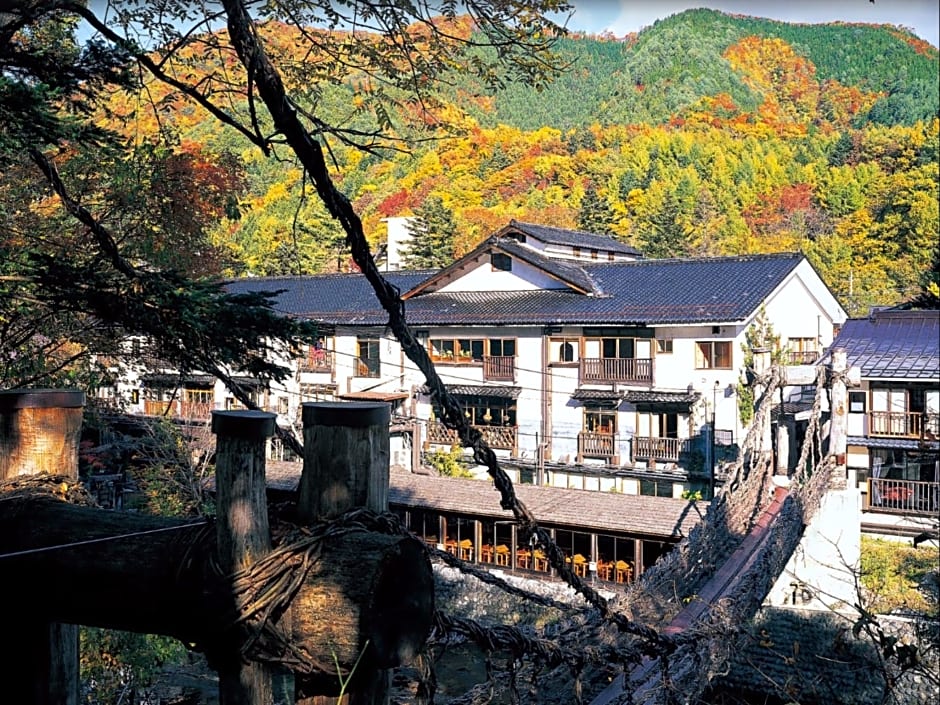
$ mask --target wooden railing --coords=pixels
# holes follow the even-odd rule
[[[617,457],[616,436],[610,433],[602,433],[583,431],[578,433],[578,457],[606,458],[610,463]]]
[[[298,364],[298,371],[303,372],[331,372],[333,368],[334,356],[334,351],[320,350],[318,351],[311,351],[308,356],[299,359]]]
[[[512,356],[484,356],[483,361],[483,379],[489,381],[509,381],[511,382],[515,380],[515,358]]]
[[[580,361],[579,374],[581,382],[615,382],[651,384],[653,379],[652,366],[652,359],[646,358],[584,358]]]
[[[689,452],[691,448],[691,439],[685,439],[657,437],[633,436],[633,456],[637,459],[651,459],[669,461],[678,461],[681,454]]]
[[[871,411],[868,414],[868,436],[877,436],[912,438],[921,438],[927,435],[940,436],[940,414],[931,414],[919,412],[905,412]]]
[[[819,358],[819,351],[787,351],[786,356],[786,362],[790,365],[807,365],[814,364]]]
[[[935,516],[940,508],[940,483],[879,478],[869,478],[868,483],[867,508],[876,511]]]
[[[144,399],[144,414],[154,416],[166,416],[174,418],[208,420],[211,416],[212,411],[215,407],[212,402],[196,402],[176,400],[168,401],[163,401]]]
[[[478,425],[473,427],[481,432],[483,438],[492,449],[509,450],[515,453],[517,449],[518,426],[494,426]],[[433,421],[428,423],[428,434],[427,439],[430,444],[445,445],[451,445],[459,443],[457,432],[448,428],[438,421]]]

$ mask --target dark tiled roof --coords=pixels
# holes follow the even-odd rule
[[[894,449],[921,450],[936,450],[940,449],[940,442],[928,439],[922,441],[913,439],[889,438],[877,438],[854,436],[847,437],[847,444],[871,448]]]
[[[512,220],[509,225],[497,233],[497,237],[502,237],[511,232],[519,232],[533,237],[545,243],[591,249],[601,249],[629,255],[641,256],[640,252],[633,247],[620,242],[610,236],[546,226]]]
[[[700,398],[699,392],[667,392],[645,391],[627,391],[624,396],[625,401],[633,403],[665,403],[692,404]]]
[[[445,385],[447,389],[451,394],[458,395],[483,396],[506,398],[517,399],[521,391],[521,387],[510,386],[484,385]],[[418,392],[425,394],[429,394],[429,389],[427,385],[423,385],[418,388]]]
[[[275,310],[285,315],[304,317],[331,323],[371,323],[378,320],[380,324],[388,320],[387,314],[382,315],[375,293],[364,275],[357,273],[299,276],[253,277],[227,282],[226,289],[233,293],[244,293],[266,291],[282,291],[275,299]],[[434,273],[433,271],[395,271],[383,273],[384,279],[404,293]],[[366,321],[356,321],[357,316],[364,317]]]
[[[878,311],[868,318],[847,320],[829,350],[841,347],[846,350],[849,364],[860,368],[862,376],[867,378],[940,379],[940,310],[924,311]]]
[[[588,527],[648,536],[679,538],[687,534],[699,520],[699,515],[688,501],[668,498],[516,484],[514,488],[516,494],[540,523],[577,527]],[[391,473],[390,503],[507,520],[512,518],[511,512],[500,509],[498,493],[489,481],[433,477],[404,473]],[[707,503],[697,508],[704,514]]]
[[[803,258],[799,253],[722,258],[645,260],[617,263],[585,263],[580,266],[602,294],[588,297],[570,290],[543,290],[535,291],[428,293],[409,298],[404,309],[411,325],[502,325],[591,324],[598,325],[699,323],[743,321],[755,312],[766,297],[789,276]],[[286,289],[277,299],[277,311],[337,325],[383,325],[389,320],[362,274],[239,280],[228,285],[231,291]],[[429,272],[389,272],[385,277],[405,292],[433,274]]]
[[[619,401],[623,399],[624,395],[623,391],[603,390],[599,390],[587,388],[578,388],[571,396],[574,400],[591,401]]]
[[[663,538],[678,538],[687,535],[705,513],[708,503],[699,502],[696,507],[685,500],[656,497],[516,484],[513,490],[540,523],[576,527],[605,529],[611,531]],[[390,476],[390,505],[422,507],[434,510],[507,520],[513,519],[511,512],[500,508],[498,493],[489,481],[434,477],[393,471]],[[269,488],[290,491],[296,490],[303,464],[269,461],[266,466],[266,480]]]

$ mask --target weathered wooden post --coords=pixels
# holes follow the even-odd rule
[[[755,405],[759,404],[767,388],[765,378],[771,371],[772,358],[770,348],[753,348],[753,368],[756,379],[754,386],[754,395]],[[772,452],[771,427],[771,414],[766,412],[761,419],[760,438],[759,450],[765,458],[770,456]]]
[[[80,390],[37,390],[0,391],[0,480],[39,474],[63,475],[78,481],[78,452],[85,396]],[[0,677],[5,701],[26,705],[79,705],[79,635],[77,625],[51,623],[34,614],[10,608],[7,612],[8,629],[0,647]],[[65,593],[61,599],[70,599]]]
[[[356,507],[363,507],[376,512],[388,511],[389,463],[389,434],[390,408],[387,403],[357,402],[312,402],[303,404],[304,466],[298,491],[298,519],[308,522],[330,520]],[[297,680],[296,701],[305,705],[329,705],[342,702],[348,705],[379,705],[387,699],[387,672],[378,670],[374,677],[362,683],[341,699],[320,695],[307,696],[302,680]]]
[[[831,352],[830,377],[831,396],[830,407],[830,414],[831,418],[829,452],[836,460],[836,475],[844,475],[846,468],[848,417],[848,399],[846,375],[847,371],[847,351],[843,348],[833,348]]]
[[[212,429],[217,437],[216,466],[217,546],[218,562],[223,575],[232,575],[250,566],[272,550],[266,498],[265,457],[266,440],[275,432],[275,414],[257,411],[214,411],[212,417]],[[223,654],[219,666],[219,692],[222,705],[270,705],[273,701],[272,675],[269,665],[243,660],[238,652]]]

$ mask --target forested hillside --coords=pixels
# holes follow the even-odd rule
[[[328,137],[338,182],[353,202],[376,246],[385,238],[384,217],[416,214],[430,202],[455,229],[446,258],[461,254],[512,218],[608,233],[656,257],[737,254],[800,249],[805,252],[849,310],[863,313],[870,304],[892,304],[910,297],[934,272],[940,223],[938,216],[938,50],[899,28],[850,25],[793,25],[698,10],[676,15],[624,40],[571,36],[558,46],[570,69],[541,91],[509,81],[499,88],[454,80],[435,107],[400,103],[400,113],[379,113],[379,120],[402,127],[400,148],[365,152]],[[347,267],[341,230],[311,197],[301,169],[264,159],[236,134],[196,111],[176,112],[173,94],[147,92],[138,103],[116,94],[104,122],[136,138],[175,131],[178,148],[200,162],[225,166],[227,185],[240,184],[213,236],[232,274],[309,273]],[[375,123],[368,104],[376,88],[363,76],[335,77],[328,89],[304,96],[322,112],[325,108],[365,135]],[[266,35],[289,57],[293,40],[282,27],[269,27]],[[143,99],[157,100],[162,109],[157,121],[143,106]],[[193,72],[210,57],[193,57]]]

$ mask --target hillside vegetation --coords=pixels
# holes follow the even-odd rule
[[[654,256],[693,256],[803,250],[852,314],[875,304],[892,304],[910,297],[935,274],[938,233],[938,146],[938,50],[897,27],[838,24],[803,26],[697,10],[676,15],[624,40],[579,36],[561,40],[558,49],[571,68],[542,91],[509,81],[499,89],[455,80],[440,97],[439,107],[400,103],[396,112],[374,114],[367,109],[374,88],[364,76],[347,76],[305,99],[365,132],[380,121],[397,126],[409,149],[360,151],[335,140],[329,142],[338,182],[354,204],[376,246],[385,238],[384,217],[414,214],[431,196],[450,212],[457,227],[453,254],[459,256],[512,218],[608,233]],[[179,149],[238,171],[237,205],[219,220],[214,242],[226,254],[231,274],[311,273],[348,267],[340,228],[326,216],[299,168],[270,161],[195,108],[179,109],[173,95],[153,89],[145,95],[161,102],[160,122],[127,96],[113,95],[107,123],[135,137],[175,129]],[[268,27],[267,36],[288,57],[293,40],[283,27]]]

